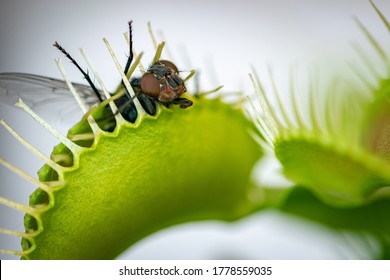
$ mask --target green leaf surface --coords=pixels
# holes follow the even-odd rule
[[[286,213],[292,214],[330,227],[334,229],[347,230],[351,230],[356,232],[367,233],[375,237],[381,243],[382,251],[380,258],[385,259],[390,259],[390,221],[389,217],[390,211],[390,196],[385,196],[366,205],[348,208],[333,207],[324,203],[304,187],[296,186],[286,195],[285,200],[281,205],[279,209]]]
[[[358,205],[362,205],[368,202],[373,194],[380,189],[389,185],[390,181],[390,166],[383,160],[363,151],[355,151],[338,147],[336,143],[324,143],[319,139],[301,136],[299,137],[291,137],[287,139],[281,139],[275,145],[275,151],[276,155],[282,164],[286,175],[295,182],[307,187],[321,199],[331,205],[341,207],[348,207]]]
[[[161,106],[161,110],[156,117],[146,116],[140,121],[133,124],[126,122],[119,124],[112,133],[104,132],[97,135],[91,148],[85,148],[78,154],[72,167],[63,169],[58,175],[66,185],[54,193],[54,200],[50,208],[40,214],[42,231],[30,241],[24,240],[24,249],[34,245],[34,250],[25,258],[38,259],[107,259],[114,258],[126,248],[147,235],[171,225],[197,220],[211,219],[234,220],[253,211],[255,205],[250,196],[254,187],[250,187],[250,176],[252,168],[261,155],[261,150],[249,134],[253,126],[240,110],[235,109],[219,100],[211,100],[199,98],[192,107],[185,110],[175,107],[168,109]],[[41,181],[52,180],[52,170],[46,167],[39,173]],[[27,231],[35,229],[30,227],[35,218],[29,217],[26,223]],[[35,204],[40,196],[32,196],[31,205]],[[85,126],[81,129],[80,133],[85,133]],[[73,134],[77,134],[77,129],[73,129]]]

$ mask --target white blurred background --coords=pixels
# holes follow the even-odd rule
[[[281,81],[285,80],[291,64],[308,65],[317,65],[329,72],[333,69],[343,69],[345,62],[356,57],[350,46],[350,42],[360,42],[366,47],[365,39],[351,17],[356,16],[388,47],[387,32],[367,0],[299,0],[183,1],[100,1],[0,0],[0,72],[22,72],[62,78],[53,59],[61,57],[68,73],[74,82],[83,82],[81,75],[52,45],[56,40],[76,58],[82,66],[86,67],[78,51],[80,47],[85,48],[108,88],[113,89],[120,79],[101,38],[107,37],[120,59],[125,63],[128,48],[121,34],[127,31],[127,21],[133,20],[134,46],[137,51],[145,51],[143,63],[147,66],[154,54],[146,23],[151,20],[154,31],[162,30],[176,64],[182,70],[200,69],[201,86],[205,90],[224,84],[227,91],[243,90],[252,95],[248,74],[252,64],[262,74],[267,64],[271,65]],[[335,231],[294,218],[268,211],[231,224],[216,222],[205,222],[182,225],[159,232],[143,240],[123,254],[120,258],[145,259],[212,259],[216,258],[309,259],[366,258],[372,256],[364,251],[357,251],[355,246],[363,237]],[[0,103],[0,115],[25,138],[48,156],[57,141],[19,109]],[[42,163],[12,138],[4,128],[0,126],[0,156],[35,177]],[[36,188],[0,165],[0,195],[28,205],[28,195]],[[0,227],[23,231],[23,215],[0,205]],[[19,239],[0,235],[0,248],[20,249]],[[390,18],[390,2],[386,0],[375,0],[376,5]],[[0,254],[0,259],[19,258]],[[57,126],[61,131],[66,131],[66,126]]]

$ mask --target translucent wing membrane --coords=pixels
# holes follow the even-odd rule
[[[65,81],[37,75],[21,73],[0,73],[0,100],[5,103],[13,105],[20,99],[41,116],[48,118],[51,122],[55,121],[65,123],[71,123],[80,118],[82,113],[78,106]],[[99,102],[97,96],[89,86],[75,83],[74,86],[80,95],[87,107],[91,107]]]

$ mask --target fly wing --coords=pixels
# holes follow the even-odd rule
[[[78,106],[65,81],[61,80],[37,75],[21,73],[0,73],[0,101],[12,105],[16,103],[20,98],[36,113],[51,122],[53,121],[67,123],[74,123],[82,117],[82,113]],[[88,86],[81,84],[74,83],[73,85],[86,105],[90,107],[100,102],[92,89]]]

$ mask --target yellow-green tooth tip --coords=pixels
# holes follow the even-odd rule
[[[59,172],[66,186],[54,193],[54,205],[40,215],[39,219],[43,226],[43,231],[34,238],[35,249],[24,258],[34,259],[102,259],[113,258],[133,243],[155,231],[168,226],[189,221],[209,219],[233,220],[254,211],[256,206],[250,196],[254,188],[249,180],[252,168],[261,155],[260,149],[248,132],[254,127],[241,111],[219,101],[199,98],[192,107],[184,110],[177,107],[170,109],[162,107],[155,118],[145,115],[142,120],[133,124],[127,122],[119,125],[112,133],[103,132],[97,135],[92,145],[81,150],[72,166]],[[42,181],[54,180],[51,168],[45,167],[39,174]],[[36,228],[35,218],[27,217],[26,224],[27,230]],[[40,196],[40,192],[31,197],[32,203],[45,201],[48,197]],[[72,134],[77,134],[77,126],[84,133],[85,126],[79,124],[72,129]],[[63,152],[68,153],[67,149],[57,149],[59,153]],[[28,248],[28,242],[24,240],[24,249]]]

